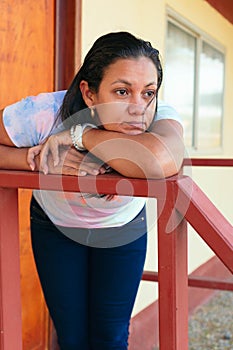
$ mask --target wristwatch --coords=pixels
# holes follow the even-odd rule
[[[81,124],[73,125],[70,130],[70,134],[73,145],[77,150],[82,151],[86,150],[82,142],[82,139],[83,133],[86,127],[97,128],[97,126],[93,124],[87,123],[83,124]]]

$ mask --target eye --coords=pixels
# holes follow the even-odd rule
[[[144,95],[146,98],[150,99],[154,97],[155,95],[155,91],[153,90],[149,90],[145,92]]]
[[[122,88],[120,89],[115,90],[116,94],[120,96],[126,96],[127,94],[127,90]]]

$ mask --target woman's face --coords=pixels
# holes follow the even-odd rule
[[[141,57],[136,59],[120,59],[106,68],[98,93],[94,93],[93,97],[93,101],[101,123],[106,130],[110,130],[132,135],[140,134],[148,129],[154,117],[156,104],[157,77],[157,70],[151,59],[145,57]]]

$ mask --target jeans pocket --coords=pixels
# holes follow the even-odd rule
[[[145,219],[145,215],[141,215],[139,216],[138,216],[129,223],[130,225],[130,223],[135,224],[139,224],[145,222],[146,218]]]
[[[131,226],[138,225],[142,227],[145,225],[146,227],[146,212],[145,207],[144,207],[133,220],[132,220],[127,224],[125,224]]]

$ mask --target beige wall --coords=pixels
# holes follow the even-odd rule
[[[162,62],[165,58],[166,16],[168,7],[173,10],[183,18],[199,28],[223,45],[226,51],[226,74],[225,97],[225,108],[223,138],[224,142],[223,147],[219,154],[211,155],[213,157],[233,157],[233,144],[232,140],[233,128],[233,100],[232,95],[233,73],[233,26],[212,8],[203,0],[110,0],[83,0],[83,7],[82,37],[83,49],[82,56],[84,56],[96,38],[101,35],[110,31],[126,30],[149,41],[160,50],[162,57]],[[185,170],[207,194],[209,197],[231,222],[233,222],[233,213],[231,209],[231,205],[233,194],[232,177],[233,179],[233,169],[225,168],[221,169],[217,168],[194,168]],[[207,246],[197,236],[192,229],[189,229],[189,270],[190,272],[209,259],[213,254]],[[149,237],[149,245],[146,265],[146,269],[157,269],[157,252],[155,234],[156,228],[154,224],[154,213],[156,209],[155,201],[151,200],[148,206],[148,216],[150,232]],[[157,296],[157,288],[155,284],[147,282],[142,282],[134,311],[134,314],[153,301]],[[199,156],[201,155],[190,152],[190,156]],[[207,153],[201,156],[209,157]]]
[[[93,42],[98,36],[111,31],[125,30],[130,31],[137,36],[141,36],[153,42],[153,44],[161,50],[163,50],[164,44],[165,18],[165,9],[164,2],[159,0],[117,0],[119,1],[111,0],[85,0],[83,3],[83,28],[82,32],[83,50],[83,54],[85,54],[87,50]]]

